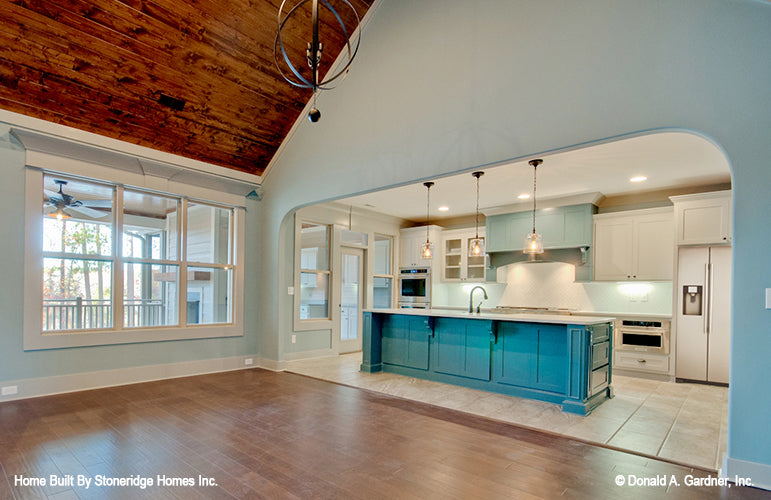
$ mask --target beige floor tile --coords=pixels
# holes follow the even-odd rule
[[[611,418],[620,418],[627,419],[642,405],[642,400],[626,398],[621,396],[617,396],[605,402],[592,411],[592,415]]]
[[[718,443],[713,440],[706,440],[687,434],[671,432],[665,441],[659,454],[662,457],[702,467],[712,468],[716,462],[717,448]]]
[[[597,416],[593,414],[588,416],[582,421],[567,427],[564,434],[601,443],[606,443],[621,427],[625,423],[625,419],[605,418]]]
[[[636,451],[650,455],[656,455],[661,447],[664,437],[659,438],[650,434],[629,431],[622,427],[610,440],[607,444],[621,448]]]
[[[636,414],[629,419],[621,428],[626,432],[630,432],[648,435],[649,436],[662,442],[669,432],[673,422],[669,420],[654,419],[641,417]]]
[[[479,415],[485,416],[489,416],[498,411],[513,410],[517,404],[516,398],[508,396],[491,393],[490,395],[484,396],[470,403],[470,404],[459,407],[458,409]]]

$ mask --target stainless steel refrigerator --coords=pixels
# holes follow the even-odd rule
[[[729,375],[730,317],[731,248],[726,246],[714,246],[710,247],[683,247],[679,248],[678,285],[675,291],[678,298],[676,317],[676,379],[682,379],[727,384]]]

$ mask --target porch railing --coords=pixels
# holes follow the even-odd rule
[[[43,300],[43,331],[83,329],[98,329],[111,328],[113,323],[113,313],[111,301],[105,300],[77,298],[73,299]],[[124,300],[124,325],[129,327],[140,326],[155,326],[163,324],[165,309],[162,300],[138,299],[136,300]]]

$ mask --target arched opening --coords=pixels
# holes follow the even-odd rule
[[[532,210],[533,172],[526,158],[485,166],[480,182],[479,219],[475,211],[475,184],[471,169],[434,179],[429,210],[430,239],[434,238],[435,255],[431,262],[408,261],[416,245],[426,240],[426,192],[421,181],[298,209],[304,218],[317,219],[343,231],[352,216],[360,228],[376,221],[400,227],[392,248],[393,270],[431,268],[430,308],[456,310],[468,308],[470,290],[477,285],[485,286],[488,297],[481,308],[501,312],[543,310],[548,313],[603,315],[616,318],[612,364],[616,396],[581,421],[561,413],[558,408],[520,403],[505,404],[470,393],[462,403],[440,393],[414,394],[404,387],[395,389],[398,394],[473,411],[490,403],[483,415],[541,428],[648,455],[709,468],[718,468],[725,452],[725,434],[727,426],[727,388],[718,386],[675,383],[676,378],[695,380],[698,376],[678,374],[678,311],[683,310],[683,286],[699,284],[678,282],[680,248],[730,247],[730,225],[719,228],[726,241],[697,233],[713,229],[714,207],[699,201],[727,195],[730,210],[731,173],[728,161],[721,148],[700,134],[682,130],[659,130],[623,136],[539,155],[545,162],[538,167],[536,225],[540,231],[571,231],[571,224],[588,224],[590,234],[552,245],[539,266],[523,261],[521,250]],[[343,375],[329,368],[335,361],[290,361],[290,369],[311,374],[316,370],[346,377],[346,383],[376,384],[357,374],[358,361],[341,360],[351,371]],[[487,239],[488,255],[478,273],[465,249],[469,239],[481,232]],[[684,233],[678,206],[705,206]],[[391,306],[398,309],[401,297],[398,275],[394,275]],[[565,213],[566,207],[590,207],[586,213]],[[625,339],[618,331],[625,321],[632,329]],[[285,342],[292,342],[300,331],[287,329]],[[372,308],[373,289],[370,283],[365,307]],[[331,340],[337,334],[332,325],[322,338]],[[706,282],[698,299],[707,304]],[[292,359],[304,358],[301,351],[290,349]],[[730,277],[721,286],[729,294]],[[494,231],[511,231],[505,237]],[[337,215],[320,216],[325,210]],[[308,349],[309,358],[319,352]]]

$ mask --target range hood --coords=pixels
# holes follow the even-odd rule
[[[593,216],[597,211],[597,207],[591,203],[582,203],[575,205],[551,207],[540,210],[536,213],[539,231],[543,234],[544,253],[535,255],[526,254],[522,252],[524,237],[531,229],[532,213],[523,211],[511,213],[500,213],[488,215],[486,221],[487,251],[489,258],[489,265],[494,268],[517,263],[537,263],[560,262],[576,266],[576,281],[591,281],[593,272],[592,268]]]
[[[575,281],[583,282],[588,281],[592,281],[593,273],[592,261],[593,263],[592,249],[589,245],[580,247],[553,249],[545,249],[543,254],[535,255],[524,254],[521,250],[517,251],[493,252],[488,254],[490,267],[497,268],[507,265],[520,263],[525,264],[553,263],[555,262],[571,264],[575,267]]]

